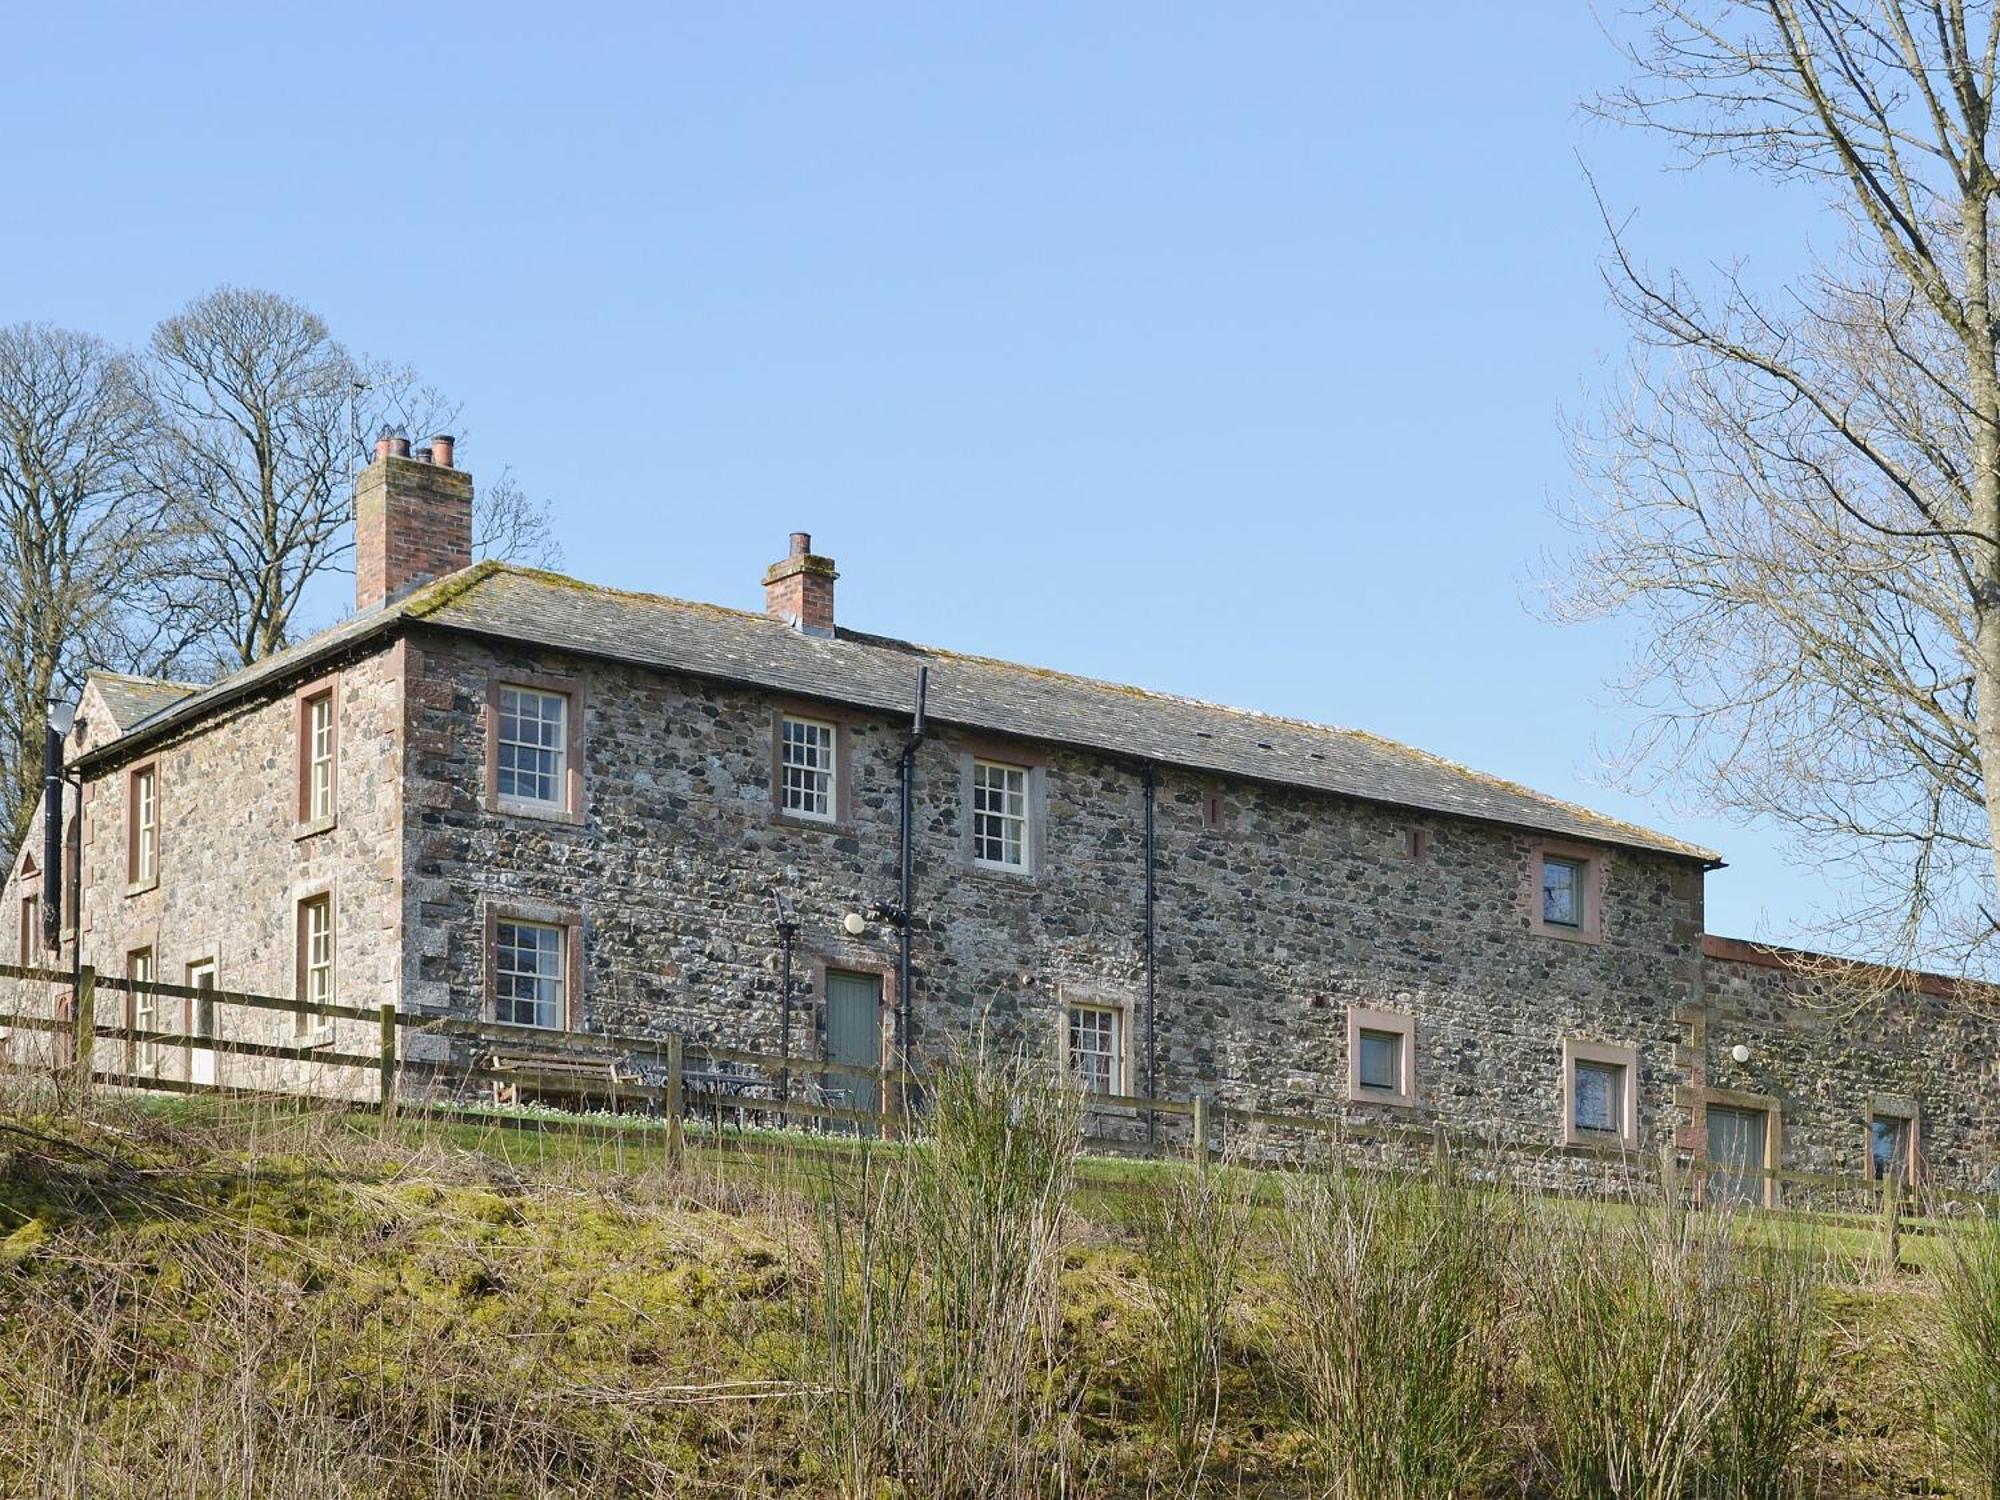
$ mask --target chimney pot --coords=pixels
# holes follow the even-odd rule
[[[441,467],[450,468],[454,466],[455,439],[453,435],[441,434],[434,436],[431,444],[434,462]]]
[[[389,456],[392,451],[394,435],[394,430],[390,425],[384,424],[379,431],[375,446],[375,451],[377,459]]]
[[[389,450],[390,455],[405,458],[410,457],[411,450],[409,439],[399,432],[391,438]]]
[[[809,533],[801,532],[795,532],[790,534],[789,556],[794,557],[803,557],[809,555],[811,551],[811,538]]]
[[[427,464],[433,464],[433,450],[428,445],[416,448],[413,455],[417,461]]]

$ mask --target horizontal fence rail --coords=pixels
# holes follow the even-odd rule
[[[60,989],[69,1016],[0,1011],[0,1029],[67,1043],[55,1070],[86,1090],[93,1084],[195,1094],[296,1097],[311,1087],[218,1082],[160,1075],[164,1054],[238,1059],[375,1073],[375,1098],[335,1101],[392,1117],[400,1108],[600,1135],[628,1127],[583,1116],[503,1115],[449,1095],[472,1085],[608,1102],[616,1113],[637,1105],[664,1124],[670,1154],[681,1151],[684,1116],[707,1111],[719,1129],[732,1110],[741,1123],[771,1119],[887,1136],[906,1130],[925,1080],[913,1071],[767,1053],[669,1034],[555,1032],[531,1026],[139,980],[0,963],[0,978]],[[1698,1201],[1713,1174],[1769,1191],[1791,1187],[1881,1201],[1880,1222],[1891,1244],[1924,1204],[2000,1212],[2000,1195],[1807,1170],[1717,1163],[1684,1148],[1664,1148],[1652,1159],[1621,1145],[1526,1143],[1458,1128],[1259,1109],[1192,1099],[1085,1093],[1078,1098],[1085,1113],[1183,1122],[1185,1140],[1093,1135],[1090,1144],[1126,1154],[1188,1156],[1203,1165],[1215,1155],[1217,1129],[1296,1133],[1347,1146],[1393,1147],[1522,1161],[1594,1163]],[[330,1028],[282,1042],[133,1025],[102,1015],[101,992],[240,1010],[375,1027],[375,1051],[335,1050]],[[461,1045],[461,1055],[438,1059],[410,1055],[409,1042],[420,1035]],[[829,1079],[873,1089],[879,1108],[856,1108]],[[1872,1223],[1873,1206],[1809,1214],[1849,1225]],[[123,1067],[102,1067],[99,1047],[120,1047]],[[428,1095],[406,1098],[417,1085],[428,1085]]]

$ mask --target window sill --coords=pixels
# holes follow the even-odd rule
[[[1532,935],[1588,946],[1601,945],[1603,937],[1600,929],[1572,928],[1532,921],[1530,929]]]
[[[503,798],[489,800],[488,810],[500,815],[549,823],[579,826],[584,822],[581,814],[562,806]]]
[[[1564,1132],[1563,1146],[1598,1154],[1624,1154],[1638,1151],[1640,1143],[1636,1137],[1627,1137],[1615,1130],[1592,1130],[1572,1126]]]
[[[333,830],[338,826],[337,815],[331,815],[317,820],[303,820],[294,823],[291,836],[294,842],[306,840]]]
[[[1018,884],[1034,884],[1037,880],[1037,872],[1031,867],[1010,867],[971,860],[966,862],[965,869],[970,875],[1002,882]]]
[[[333,1025],[329,1022],[318,1025],[305,1033],[293,1032],[287,1033],[285,1045],[302,1050],[320,1050],[331,1046],[335,1040]]]
[[[157,889],[159,885],[159,877],[156,875],[146,881],[128,882],[124,889],[124,896],[128,898],[142,895]]]
[[[851,821],[811,818],[796,814],[780,812],[773,812],[770,819],[770,826],[781,829],[837,835],[855,836],[858,831]]]
[[[1417,1101],[1414,1095],[1387,1090],[1357,1087],[1350,1090],[1348,1102],[1352,1105],[1366,1105],[1383,1106],[1401,1109],[1412,1109],[1416,1107]]]

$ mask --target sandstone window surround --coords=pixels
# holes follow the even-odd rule
[[[133,1030],[157,1031],[161,1028],[158,992],[140,988],[157,983],[155,947],[149,942],[126,952],[125,976],[135,987],[127,992],[125,1009],[128,1027]],[[142,1076],[158,1075],[159,1067],[159,1050],[156,1042],[133,1040],[127,1043],[127,1067],[129,1072]]]
[[[483,1016],[489,1020],[556,1031],[574,1031],[581,1017],[582,991],[583,927],[581,913],[575,909],[532,901],[489,899],[484,903],[484,981]]]
[[[1632,1150],[1639,1145],[1638,1075],[1639,1054],[1635,1047],[1565,1037],[1562,1043],[1562,1140],[1565,1145],[1615,1145]]]
[[[42,951],[39,892],[29,892],[20,897],[20,916],[18,962],[25,967],[34,967]]]
[[[1710,1087],[1700,1094],[1702,1113],[1698,1132],[1711,1167],[1700,1187],[1706,1202],[1739,1201],[1777,1208],[1781,1199],[1780,1185],[1774,1175],[1783,1162],[1783,1120],[1780,1101],[1774,1096]],[[1750,1161],[1723,1160],[1719,1149],[1729,1132],[1718,1127],[1731,1116],[1739,1117],[1753,1129],[1753,1143],[1761,1148]]]
[[[1128,1092],[1128,1030],[1124,1006],[1097,1001],[1066,1000],[1064,1006],[1065,1070],[1072,1083],[1084,1093],[1095,1095],[1122,1095]]]
[[[297,732],[297,790],[293,834],[295,839],[313,836],[333,828],[337,823],[340,699],[338,675],[322,678],[299,687],[294,696]]]
[[[772,804],[774,817],[780,822],[801,822],[821,826],[846,824],[851,818],[850,727],[845,723],[821,713],[782,708],[774,716],[772,748]]]
[[[148,759],[128,768],[126,780],[127,793],[126,840],[127,866],[126,895],[130,896],[153,890],[159,883],[160,857],[160,789],[159,766],[156,759]]]
[[[961,796],[965,819],[963,858],[972,870],[1014,877],[1036,877],[1042,860],[1046,802],[1046,757],[1003,746],[974,744],[963,750],[961,768]]]
[[[585,705],[581,679],[538,674],[496,673],[489,683],[487,707],[485,789],[487,811],[581,825],[584,819],[585,795],[583,722]]]
[[[1349,1006],[1347,1016],[1348,1094],[1352,1102],[1407,1107],[1416,1105],[1415,1022],[1412,1016],[1360,1006]]]
[[[1538,935],[1592,944],[1602,942],[1602,915],[1607,872],[1606,851],[1592,846],[1541,839],[1531,846],[1528,863],[1529,879],[1526,894],[1530,931]]]
[[[329,883],[321,882],[306,887],[295,895],[296,927],[296,994],[301,1004],[292,1016],[290,1041],[295,1045],[321,1045],[332,1040],[333,1028],[331,1019],[315,1013],[308,1007],[336,1003],[338,992],[338,947],[336,894]]]
[[[1877,1094],[1871,1100],[1866,1122],[1867,1136],[1864,1163],[1867,1177],[1878,1182],[1892,1175],[1901,1185],[1910,1186],[1919,1180],[1921,1163],[1920,1106],[1914,1098]]]

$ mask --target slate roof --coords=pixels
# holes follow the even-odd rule
[[[134,729],[147,739],[289,671],[402,622],[414,621],[503,641],[542,646],[906,716],[912,711],[917,666],[929,666],[928,716],[950,725],[1285,785],[1720,864],[1714,852],[1478,772],[1381,737],[842,630],[835,639],[806,634],[760,614],[586,584],[559,575],[484,562],[424,588],[398,604],[353,619],[165,709]],[[85,761],[113,752],[104,746]]]
[[[88,681],[96,686],[101,700],[112,717],[116,731],[122,735],[156,713],[202,690],[199,685],[100,671],[88,673]]]

